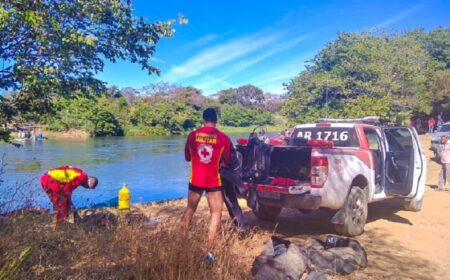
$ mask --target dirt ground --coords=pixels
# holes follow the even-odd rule
[[[434,189],[437,184],[440,168],[439,164],[432,160],[432,152],[428,150],[430,140],[430,136],[420,136],[428,161],[428,165],[425,197],[422,212],[410,212],[402,210],[402,203],[398,200],[389,200],[370,204],[368,220],[364,234],[356,238],[363,246],[367,252],[369,263],[366,269],[355,272],[349,276],[343,277],[336,277],[332,279],[449,279],[450,269],[450,192],[439,192]],[[249,224],[257,228],[257,234],[252,238],[243,241],[243,253],[246,259],[246,265],[250,266],[255,256],[259,254],[269,236],[273,234],[301,244],[309,236],[321,237],[334,233],[333,228],[329,223],[330,215],[328,211],[316,211],[310,214],[303,214],[296,210],[284,209],[280,215],[276,224],[258,220],[246,206],[244,201],[240,201],[244,207],[246,218]],[[160,217],[181,215],[185,204],[184,199],[160,204],[137,206],[149,216]],[[197,217],[208,214],[206,200],[203,199]],[[224,208],[224,219],[229,218]]]

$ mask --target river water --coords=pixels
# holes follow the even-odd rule
[[[90,190],[79,187],[73,193],[74,204],[78,207],[94,206],[108,202],[117,202],[117,193],[123,183],[128,185],[132,193],[132,202],[150,202],[183,197],[187,196],[187,187],[189,172],[189,164],[184,159],[184,147],[185,137],[167,137],[152,138],[122,137],[95,138],[84,141],[60,141],[48,140],[41,142],[27,143],[20,148],[16,148],[11,145],[0,144],[0,155],[4,156],[3,162],[6,163],[2,177],[3,181],[0,186],[0,202],[11,196],[11,192],[20,187],[20,200],[31,197],[36,205],[47,207],[49,203],[39,184],[39,176],[52,168],[64,165],[71,165],[85,170],[88,174],[98,177],[100,183],[95,190]],[[234,135],[231,139],[235,139],[238,135]]]

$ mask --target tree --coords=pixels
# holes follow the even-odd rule
[[[223,90],[222,90],[217,93],[219,102],[222,104],[234,105],[237,104],[237,94],[236,89],[232,88],[227,89]]]
[[[130,120],[132,124],[145,132],[144,134],[162,135],[181,134],[199,125],[201,117],[199,112],[195,110],[181,101],[171,101],[165,100],[152,104],[147,103],[144,99],[138,99],[131,113]]]
[[[56,114],[48,121],[48,129],[56,131],[67,131],[71,129],[79,129],[87,132],[92,136],[118,136],[123,135],[123,129],[116,118],[108,109],[109,102],[105,97],[95,98],[87,98],[80,94],[78,96],[67,98],[62,97],[53,101]]]
[[[251,85],[245,85],[236,89],[236,99],[237,103],[243,106],[250,106],[261,105],[264,101],[265,99],[263,91],[259,88],[255,86]]]
[[[130,108],[125,97],[121,96],[123,97],[116,98],[110,101],[106,106],[108,107],[108,111],[110,111],[115,117],[118,120],[122,127],[123,127],[129,124],[129,120]]]
[[[439,64],[433,58],[423,43],[421,31],[414,30],[410,32],[402,34],[339,33],[336,41],[330,43],[316,55],[302,72],[287,85],[288,99],[285,103],[282,110],[285,115],[299,122],[315,121],[319,117],[356,117],[371,114],[377,114],[386,121],[394,122],[399,114],[429,114],[432,108],[430,91],[432,86],[430,81]]]
[[[107,97],[116,98],[122,97],[121,91],[116,86],[113,86],[109,87],[106,91],[106,95]]]
[[[156,95],[168,95],[174,92],[180,87],[181,86],[179,86],[175,84],[171,84],[166,82],[156,82],[158,83],[153,83],[149,85],[143,87],[142,92],[142,94],[147,96]]]
[[[40,116],[48,114],[50,101],[60,95],[67,96],[80,91],[86,94],[105,93],[105,84],[96,78],[96,74],[103,70],[105,60],[113,62],[119,59],[137,63],[150,74],[154,73],[159,74],[159,69],[151,65],[151,58],[155,51],[156,45],[162,37],[168,37],[174,35],[172,27],[175,21],[149,23],[142,17],[134,17],[130,0],[84,0],[70,1],[48,0],[5,0],[0,3],[0,59],[2,63],[0,70],[0,90],[15,90],[15,96],[1,102],[15,103],[9,105],[16,109],[14,113],[20,113],[24,118],[36,120]],[[182,24],[188,21],[180,15],[178,21]],[[6,125],[3,121],[0,125]]]
[[[201,109],[206,98],[202,94],[200,90],[194,87],[190,86],[184,87],[179,85],[161,82],[156,83],[145,86],[141,91],[141,96],[144,96],[144,100],[151,104],[157,103],[166,100],[181,101],[194,108],[197,110]]]
[[[283,104],[285,100],[285,96],[283,95],[273,94],[267,93],[264,95],[265,99],[264,104],[263,104],[265,109],[270,112],[272,113],[276,113],[280,111]]]
[[[148,23],[141,17],[136,19],[133,15],[130,0],[88,0],[70,1],[48,0],[39,1],[27,0],[4,0],[0,5],[0,57],[5,63],[6,67],[1,70],[0,88],[7,89],[12,88],[38,92],[42,94],[47,94],[51,92],[64,93],[70,93],[77,89],[90,89],[99,90],[105,87],[103,83],[95,77],[96,73],[103,70],[104,59],[114,62],[118,59],[128,60],[139,65],[150,73],[159,73],[159,70],[150,64],[150,58],[154,54],[156,45],[161,37],[173,35],[171,27],[175,21]]]
[[[136,99],[138,98],[139,92],[138,90],[131,87],[126,87],[120,90],[120,94],[126,99],[127,103],[132,104],[133,104]]]
[[[432,86],[431,97],[434,115],[438,115],[440,113],[444,111],[450,111],[450,69],[445,71],[439,71],[435,72],[432,78]]]
[[[4,141],[5,142],[10,142],[10,135],[7,127],[6,124],[11,121],[12,117],[15,113],[15,110],[11,106],[7,100],[7,99],[0,95],[0,140]]]
[[[254,125],[273,124],[272,114],[268,112],[265,112],[260,109],[248,108],[244,108],[238,105],[224,105],[220,113],[221,121],[224,125],[236,127],[244,127]]]
[[[422,30],[418,30],[412,34],[417,34],[418,39],[420,40],[423,47],[439,65],[440,70],[445,69],[450,69],[450,28],[437,28],[428,33],[427,33]]]

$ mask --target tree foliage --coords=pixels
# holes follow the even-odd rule
[[[236,88],[231,88],[219,91],[218,93],[218,97],[221,104],[235,105],[237,104],[245,107],[256,106],[261,106],[264,104],[265,98],[264,92],[259,88],[253,85],[246,85]]]
[[[13,88],[45,94],[50,92],[69,93],[75,90],[88,88],[96,90],[103,88],[103,83],[95,78],[95,74],[104,69],[104,59],[114,62],[118,59],[128,60],[139,65],[150,73],[159,73],[159,70],[150,64],[150,58],[154,54],[156,45],[162,37],[172,35],[172,21],[166,22],[147,23],[142,17],[136,19],[133,15],[130,0],[87,0],[69,1],[47,0],[40,1],[28,0],[7,0],[0,2],[0,57],[5,63],[6,67],[1,70],[0,88],[6,89]]]
[[[130,115],[130,122],[135,126],[145,131],[149,132],[149,134],[160,135],[182,134],[185,132],[194,128],[200,124],[200,113],[191,107],[180,101],[162,101],[152,104],[147,103],[143,99],[139,99],[136,103]]]
[[[204,102],[206,98],[202,94],[200,90],[194,87],[190,86],[185,87],[169,83],[159,82],[160,83],[151,84],[147,86],[140,90],[140,94],[144,99],[150,103],[156,103],[163,100],[169,100],[185,102],[188,105],[198,109],[202,108]]]
[[[251,85],[245,85],[236,89],[236,93],[237,103],[241,105],[246,107],[249,106],[257,106],[262,105],[265,99],[263,91],[259,88],[255,86]]]
[[[221,121],[224,125],[236,127],[243,127],[253,125],[273,124],[272,114],[261,109],[249,108],[245,108],[241,106],[237,105],[225,105],[221,110]]]
[[[436,71],[447,67],[449,57],[447,56],[450,37],[444,35],[449,33],[448,29],[440,29],[429,33],[420,30],[416,30],[403,34],[340,33],[335,41],[330,43],[316,55],[303,72],[302,72],[287,85],[288,99],[283,107],[283,111],[286,116],[299,122],[309,122],[325,116],[349,118],[362,116],[370,114],[379,115],[383,120],[395,122],[399,114],[429,114],[432,110],[434,102],[443,102],[442,95],[435,93],[442,99],[433,99],[433,91],[439,91],[433,81],[433,77],[443,83],[443,76],[439,76]]]
[[[53,106],[55,113],[48,121],[48,129],[55,131],[67,131],[71,129],[77,129],[86,131],[92,136],[110,136],[123,135],[123,130],[119,122],[111,112],[107,110],[109,101],[104,97],[90,99],[80,95],[72,98],[66,98],[62,97],[55,100]]]
[[[237,94],[236,89],[232,88],[228,88],[230,89],[225,89],[218,92],[218,98],[220,103],[223,104],[233,105],[237,104]]]

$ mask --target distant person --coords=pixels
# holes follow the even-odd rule
[[[36,141],[42,141],[44,138],[43,134],[41,130],[39,130],[36,137]]]
[[[446,188],[446,183],[450,184],[450,143],[449,136],[442,136],[441,139],[441,163],[442,167],[439,176],[438,190],[449,190],[449,188]]]
[[[69,218],[69,214],[73,214],[75,219],[75,208],[72,202],[72,193],[77,187],[82,186],[89,189],[93,189],[97,186],[98,182],[97,178],[90,176],[80,169],[69,166],[63,166],[49,170],[39,178],[43,189],[49,197],[53,205],[56,221],[61,222],[65,221]]]
[[[185,160],[191,162],[191,166],[187,206],[181,221],[185,229],[188,228],[202,196],[205,192],[207,198],[211,216],[208,235],[208,250],[212,250],[219,232],[221,223],[222,211],[224,200],[222,192],[223,183],[219,171],[220,164],[229,165],[231,155],[230,153],[231,141],[229,137],[216,128],[218,118],[216,110],[212,108],[208,108],[203,113],[203,127],[195,130],[189,134],[185,145]],[[213,253],[209,252],[208,256]]]
[[[435,119],[432,117],[431,116],[428,120],[428,131],[430,134],[434,132],[434,128],[436,123]]]

